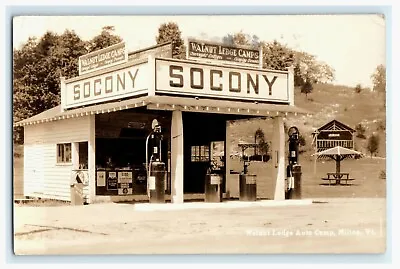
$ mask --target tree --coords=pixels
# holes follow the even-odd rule
[[[261,44],[259,37],[255,35],[252,35],[246,34],[241,31],[242,32],[232,34],[228,34],[222,38],[222,42],[227,45],[233,46],[236,45],[243,45],[250,46],[254,48],[258,48]]]
[[[156,39],[157,44],[161,44],[163,43],[172,41],[173,50],[172,53],[173,58],[184,59],[186,58],[186,51],[185,47],[184,42],[181,36],[181,30],[180,32],[179,27],[176,23],[172,22],[168,22],[170,23],[165,23],[161,24],[158,30],[158,35]]]
[[[305,93],[306,97],[307,100],[308,98],[308,94],[312,92],[313,88],[313,86],[309,79],[307,79],[303,86],[301,88],[301,93]]]
[[[379,140],[379,136],[377,135],[372,134],[369,138],[368,140],[367,149],[370,154],[371,157],[371,159],[373,154],[378,152]]]
[[[275,40],[269,43],[261,42],[261,45],[263,49],[263,68],[277,70],[285,70],[294,64],[294,52],[286,46],[282,44]]]
[[[357,135],[355,135],[359,138],[365,139],[366,138],[365,135],[366,130],[364,126],[360,123],[356,125],[355,128]]]
[[[267,43],[260,40],[258,36],[246,34],[242,32],[238,32],[240,33],[228,34],[222,38],[223,43],[231,46],[238,45],[245,45],[257,49],[262,47],[263,51],[263,68],[277,70],[285,70],[292,65],[293,61],[293,54],[292,50],[288,48],[284,45],[275,40],[271,43]]]
[[[335,70],[327,64],[321,61],[317,61],[316,56],[304,52],[296,51],[279,42],[276,40],[269,42],[262,41],[255,35],[251,35],[241,32],[237,33],[229,34],[222,38],[223,43],[229,45],[246,45],[254,48],[258,48],[262,47],[263,51],[263,68],[277,70],[287,70],[287,67],[294,66],[294,72],[295,86],[303,86],[307,78],[312,83],[324,83],[333,81]]]
[[[19,121],[40,113],[56,106],[60,103],[60,77],[72,78],[78,75],[78,60],[79,56],[88,53],[88,49],[99,48],[99,46],[108,46],[117,41],[111,35],[109,36],[103,28],[103,32],[98,36],[89,42],[83,41],[74,31],[66,30],[61,36],[51,32],[46,33],[38,40],[35,38],[29,38],[26,44],[20,49],[13,50],[13,118],[14,122]],[[23,135],[22,128],[16,128],[13,135],[15,143],[22,143],[23,139]]]
[[[373,91],[379,92],[380,93],[384,93],[386,90],[386,67],[382,64],[377,66],[375,71],[371,76],[371,77],[373,84]]]
[[[377,123],[377,129],[375,130],[380,131],[384,131],[382,132],[386,131],[386,122],[383,120],[379,120]]]
[[[382,64],[377,66],[375,71],[371,76],[373,84],[373,91],[378,93],[379,94],[383,94],[383,108],[386,108],[386,98],[385,94],[386,90],[386,67]]]
[[[302,87],[304,84],[305,83],[303,77],[301,75],[300,63],[296,63],[294,69],[294,86],[297,87]]]
[[[356,93],[360,93],[362,91],[362,87],[361,84],[357,84],[354,90],[355,90]]]
[[[119,43],[123,41],[121,37],[114,35],[115,27],[113,26],[104,26],[101,31],[100,35],[95,36],[89,43],[88,51],[90,52],[98,50],[115,44]]]
[[[295,79],[297,75],[297,77],[302,78],[304,82],[308,79],[312,83],[326,83],[334,80],[334,74],[335,70],[324,62],[316,60],[316,56],[303,52],[294,51],[294,57],[295,61],[294,64],[297,69],[295,69]]]
[[[265,139],[265,135],[261,128],[258,128],[255,133],[255,144],[257,144],[257,148],[255,148],[255,155],[261,155],[261,160],[264,161],[264,156],[268,154],[269,146]]]

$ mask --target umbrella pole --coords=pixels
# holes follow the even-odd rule
[[[336,173],[338,173],[336,174],[340,173],[340,156],[336,156]],[[337,176],[336,184],[340,184],[339,174],[338,176],[337,174]]]
[[[341,157],[337,156],[336,161],[336,173],[340,173],[340,158]]]
[[[317,155],[315,155],[314,158],[314,177],[316,175],[317,171],[317,164],[316,166],[317,162]]]

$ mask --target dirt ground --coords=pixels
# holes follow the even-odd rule
[[[25,205],[14,205],[14,250],[16,254],[140,254],[183,254],[268,253],[384,253],[386,248],[386,200],[382,198],[321,198],[308,205],[298,205],[263,207],[255,205],[247,208],[215,208],[154,211],[147,212],[135,210],[135,204],[110,203],[76,206],[33,207]]]

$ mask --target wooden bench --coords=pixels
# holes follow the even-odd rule
[[[329,185],[331,185],[331,180],[333,180],[335,181],[335,185],[340,184],[341,181],[344,180],[345,180],[347,186],[348,185],[348,181],[351,181],[355,179],[353,178],[349,178],[349,173],[327,173],[328,178],[320,178],[323,180],[327,180],[329,181]]]

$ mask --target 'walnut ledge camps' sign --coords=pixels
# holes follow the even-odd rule
[[[128,56],[127,50],[124,42],[122,42],[93,52],[79,57],[79,75],[85,74],[91,72],[104,68],[127,62]]]
[[[206,60],[216,61],[223,62],[229,64],[243,65],[252,66],[261,66],[261,59],[260,55],[262,55],[260,50],[250,48],[246,47],[228,46],[223,44],[215,43],[209,43],[193,39],[188,39],[187,56],[188,59],[197,60],[201,59]]]

